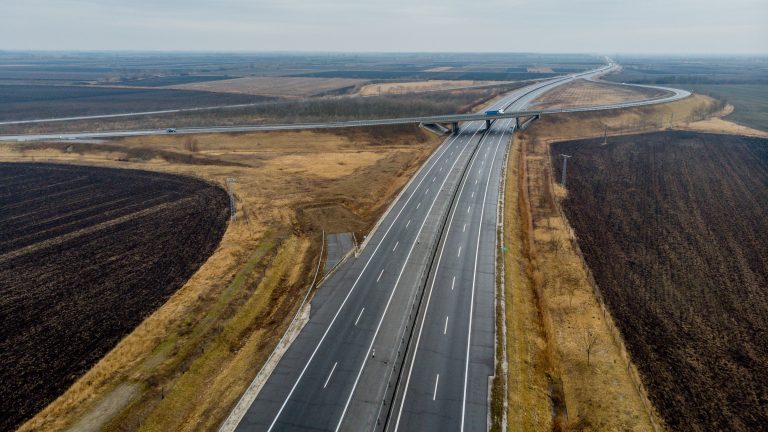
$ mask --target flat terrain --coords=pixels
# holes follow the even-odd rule
[[[746,126],[768,132],[768,84],[722,84],[720,85],[702,85],[686,86],[686,88],[696,92],[724,99],[734,107],[733,111],[725,117],[725,119]]]
[[[46,53],[0,52],[0,121],[135,112],[238,104],[263,101],[276,96],[291,99],[351,93],[359,86],[373,79],[380,83],[422,80],[482,80],[516,81],[548,77],[554,74],[587,70],[603,62],[601,58],[589,55],[484,54],[347,54],[343,53],[301,54],[119,53]],[[245,122],[276,118],[284,122],[290,111],[267,106],[248,113]],[[324,106],[322,113],[334,113],[344,109],[337,106]],[[220,114],[200,121],[221,120]],[[391,105],[390,101],[383,100],[382,105]],[[266,109],[270,116],[260,115]]]
[[[283,132],[144,137],[106,142],[102,144],[50,143],[0,145],[0,160],[47,160],[82,164],[127,167],[198,176],[221,184],[226,177],[236,178],[233,188],[237,197],[237,219],[230,224],[218,249],[187,283],[53,403],[24,425],[21,430],[61,430],[71,426],[79,430],[215,430],[273,350],[312,282],[321,250],[321,232],[355,232],[359,241],[410,177],[442,139],[415,127],[390,127],[311,132]]]
[[[529,84],[523,81],[486,88],[477,88],[437,91],[419,94],[403,94],[368,97],[341,97],[270,101],[243,108],[225,109],[146,116],[80,120],[63,122],[8,125],[0,125],[0,133],[31,133],[48,131],[52,132],[110,130],[164,127],[245,125],[264,123],[288,123],[402,117],[421,115],[433,115],[466,112],[472,108],[503,93]],[[252,97],[256,96],[232,95],[220,94],[226,96]],[[187,92],[180,90],[164,90],[166,91]],[[217,94],[202,92],[211,95]]]
[[[476,86],[498,84],[498,81],[483,81],[461,80],[429,80],[425,81],[399,82],[386,83],[368,84],[359,89],[357,93],[364,96],[378,95],[383,94],[393,94],[416,93],[431,91],[456,89]]]
[[[148,315],[165,302],[198,268],[216,248],[225,230],[229,214],[227,194],[221,189],[195,179],[141,171],[41,164],[20,164],[0,163],[0,320],[4,323],[0,331],[0,387],[13,390],[5,393],[0,403],[0,429],[14,428],[57,397]]]
[[[703,431],[714,430],[747,431],[763,430],[768,421],[765,403],[768,397],[768,256],[766,204],[768,200],[768,139],[680,132],[665,132],[611,138],[607,146],[599,139],[563,142],[552,145],[553,161],[560,152],[572,155],[568,168],[568,195],[563,206],[606,302],[619,327],[653,401],[672,431]],[[555,178],[559,178],[560,162],[554,163]]]
[[[228,93],[291,98],[308,97],[349,91],[366,82],[366,80],[341,78],[311,78],[289,77],[245,77],[234,79],[199,82],[174,85],[166,88],[224,93]]]
[[[554,89],[535,101],[534,107],[539,109],[602,105],[641,100],[658,97],[662,97],[669,93],[661,90],[617,85],[580,79]]]
[[[0,121],[106,114],[213,106],[261,102],[270,100],[273,98],[239,94],[230,94],[168,89],[96,87],[86,86],[31,85],[0,85]]]
[[[579,253],[578,245],[571,229],[559,209],[559,201],[565,197],[564,191],[555,181],[550,160],[550,143],[576,137],[602,137],[607,128],[609,143],[612,135],[665,128],[673,114],[675,127],[687,126],[689,121],[705,118],[718,109],[716,100],[697,95],[675,102],[659,105],[607,111],[549,115],[534,122],[531,127],[515,136],[509,156],[505,196],[504,245],[508,250],[504,255],[506,297],[508,380],[508,429],[514,431],[545,430],[565,427],[575,430],[630,430],[638,432],[652,430],[652,423],[661,424],[660,418],[638,384],[642,384],[610,315],[602,306],[590,281],[589,271]],[[594,336],[595,344],[588,358],[583,345],[586,331]]]
[[[622,55],[615,58],[622,66],[623,70],[619,73],[608,77],[611,81],[644,84],[668,84],[678,88],[688,85],[723,84],[768,84],[768,57],[756,55],[752,56],[656,56],[640,56]]]

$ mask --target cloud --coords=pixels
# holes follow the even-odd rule
[[[717,50],[736,52],[765,52],[768,38],[768,4],[762,0],[729,0],[728,5],[712,0],[648,0],[641,2],[605,0],[489,0],[482,2],[447,0],[333,0],[321,1],[276,0],[26,0],[0,0],[0,49],[98,49],[257,51],[291,50],[308,51],[510,51],[573,52],[681,52],[701,53]]]

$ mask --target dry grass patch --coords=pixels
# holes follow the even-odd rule
[[[447,90],[459,89],[476,86],[499,84],[503,82],[495,81],[457,80],[428,80],[426,81],[402,82],[371,84],[366,85],[360,88],[357,93],[364,96],[387,94],[396,94],[415,93],[428,91]]]
[[[598,301],[571,229],[561,214],[558,203],[567,192],[553,181],[550,167],[549,144],[555,140],[585,137],[631,133],[638,130],[651,130],[683,125],[706,118],[719,108],[714,99],[697,95],[677,102],[661,105],[603,112],[581,113],[544,116],[524,133],[516,135],[511,152],[505,199],[505,245],[509,250],[505,256],[507,300],[507,346],[509,362],[508,427],[515,431],[566,430],[602,431],[607,430],[648,431],[663,423],[648,402],[634,366],[630,362],[610,316]]]
[[[721,110],[720,102],[710,97],[696,94],[690,97],[677,101],[665,104],[595,112],[584,112],[561,114],[555,114],[543,116],[529,130],[529,135],[539,136],[549,141],[563,140],[601,136],[606,132],[608,136],[660,130],[670,128],[684,128],[691,124],[711,117],[712,113]]]
[[[768,137],[768,132],[755,129],[723,119],[724,117],[732,113],[734,109],[733,105],[728,104],[726,107],[711,117],[684,125],[681,125],[676,128],[687,130],[702,132],[741,135],[759,137]]]
[[[592,106],[642,100],[667,95],[667,91],[646,88],[625,86],[598,81],[590,81],[582,79],[578,79],[558,87],[537,98],[533,106],[540,109],[574,107],[579,106]]]
[[[508,431],[539,431],[552,429],[553,420],[550,410],[549,388],[550,364],[547,358],[547,339],[532,281],[528,274],[533,268],[523,232],[526,218],[520,213],[521,205],[520,180],[524,169],[522,163],[520,142],[515,138],[508,156],[505,183],[504,222],[504,236],[501,242],[506,249],[503,254],[505,272],[503,297],[506,304],[505,318],[507,327],[506,340],[508,367],[508,383],[506,397],[508,405]]]
[[[237,179],[233,185],[237,201],[237,220],[231,223],[218,249],[190,280],[66,392],[23,426],[21,430],[63,430],[87,424],[109,430],[215,430],[247,386],[281,336],[309,285],[320,251],[320,231],[366,233],[403,185],[442,140],[415,127],[396,127],[318,131],[137,137],[96,144],[60,143],[17,143],[0,145],[0,161],[41,161],[137,168],[191,175],[222,184],[228,176]],[[118,393],[124,397],[115,397],[114,389],[132,388]]]
[[[554,72],[551,67],[528,67],[526,72],[533,73],[552,73]]]
[[[546,332],[552,351],[549,370],[554,382],[562,381],[564,411],[560,418],[555,420],[558,427],[580,430],[620,430],[643,431],[654,430],[642,400],[626,370],[619,347],[612,342],[609,318],[604,316],[594,294],[567,227],[558,213],[552,188],[549,160],[545,152],[549,147],[546,142],[523,136],[520,143],[526,158],[527,173],[524,186],[530,195],[529,203],[532,221],[533,262],[537,269],[532,283],[538,285],[539,305],[545,322],[551,322],[551,332]],[[591,340],[593,344],[588,353],[586,341]]]
[[[263,96],[297,98],[314,96],[353,88],[366,82],[362,79],[340,78],[281,77],[245,77],[235,79],[199,82],[169,86],[164,88],[206,91],[210,92],[243,94]]]
[[[319,176],[327,178],[333,178],[352,174],[358,167],[370,165],[382,159],[385,155],[381,153],[373,152],[356,151],[356,152],[339,153],[303,154],[297,154],[272,158],[268,163],[269,168],[288,173],[302,173],[307,172]]]

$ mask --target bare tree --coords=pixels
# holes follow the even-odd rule
[[[597,335],[592,328],[583,328],[581,338],[582,347],[585,351],[587,356],[587,363],[590,367],[591,354],[596,346],[598,341]]]

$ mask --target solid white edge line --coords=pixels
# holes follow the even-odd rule
[[[354,290],[362,275],[373,258],[381,245],[396,221],[397,221],[400,215],[407,205],[415,193],[418,188],[432,169],[445,154],[447,150],[456,140],[460,135],[456,135],[445,147],[440,156],[435,160],[433,164],[416,187],[415,188],[413,193],[409,197],[406,202],[395,217],[392,223],[382,237],[382,239],[374,250],[371,256],[355,281],[352,287],[345,297],[338,309],[331,322],[328,326],[321,339],[313,351],[309,359],[302,370],[302,371],[293,386],[274,419],[268,430],[270,432],[276,423],[284,408],[294,391],[306,370],[313,359],[319,348],[322,343],[327,335],[338,316],[341,310]],[[349,403],[349,399],[348,398],[347,404],[339,422],[339,426],[340,425]],[[479,130],[479,127],[475,132],[470,139],[470,141]],[[417,210],[420,205],[420,201],[417,205]],[[351,399],[353,391],[349,397]],[[462,431],[463,429],[463,421],[462,423]],[[477,178],[474,182],[477,183]],[[430,297],[431,295],[431,288],[430,290]],[[401,406],[401,413],[402,411],[402,404]],[[445,164],[448,161],[444,161]],[[399,421],[399,415],[398,417],[398,423]],[[510,119],[510,121],[514,119]],[[423,327],[423,320],[422,325]],[[409,377],[410,379],[410,372]],[[359,373],[358,378],[359,380]],[[463,185],[462,188],[463,191]],[[367,361],[367,355],[366,358]]]
[[[418,232],[412,244],[406,257],[405,262],[398,276],[384,310],[378,323],[372,339],[354,382],[335,430],[337,432],[339,431],[355,390],[369,357],[372,348],[392,299],[397,289],[400,280],[404,272],[407,263],[421,233],[427,221],[427,217],[431,212],[437,200],[439,193],[434,195],[432,203],[426,214]],[[446,176],[441,184],[440,189],[442,189],[450,176]],[[457,158],[453,163],[449,171],[453,170],[459,159]],[[478,128],[469,139],[468,142],[472,140],[479,130]],[[484,139],[485,135],[483,135],[480,142]]]
[[[450,146],[456,142],[457,135],[447,144],[438,158],[434,160],[432,165],[416,186],[396,215],[394,219],[383,235],[381,241],[379,242],[366,263],[331,320],[326,329],[303,368],[270,425],[267,432],[272,431],[280,416],[311,362],[330,331],[344,306],[355,289],[359,281],[388,234],[410,201],[416,193],[422,182],[428,177],[429,173],[445,154]]]
[[[478,236],[476,248],[470,304],[470,310],[468,322],[467,343],[464,376],[463,394],[462,399],[461,431],[463,432],[464,428],[466,409],[466,401],[469,361],[471,342],[472,322],[474,307],[474,301],[478,260],[484,213],[488,190],[493,169],[489,169],[488,172],[481,211],[478,229]],[[499,137],[491,164],[491,168],[495,162],[499,147],[504,134],[502,133]]]
[[[415,357],[419,347],[424,325],[429,308],[433,291],[437,277],[436,271],[428,293],[427,301],[414,348],[414,356],[410,366],[404,387],[404,392],[401,400],[394,431],[397,432],[402,415],[403,409],[407,395],[411,376],[415,362]],[[454,218],[458,205],[453,207],[446,232],[450,232]],[[439,268],[444,252],[447,241],[444,241],[439,254],[436,268]],[[457,202],[461,199],[466,182],[466,179],[461,185],[458,193]],[[468,172],[472,169],[477,159],[475,158],[470,161]],[[484,134],[477,146],[481,146],[484,140],[488,136]],[[395,393],[398,393],[396,388]]]
[[[229,432],[234,431],[256,398],[261,389],[260,386],[258,392],[252,392],[251,390],[258,386],[257,380],[275,355],[288,334],[288,330],[293,327],[301,312],[307,300],[312,289],[315,285],[326,246],[324,229],[322,231],[321,250],[319,255],[315,273],[313,280],[303,298],[302,301],[286,331],[285,331],[265,362],[260,369],[256,376],[251,382],[219,428],[217,432]]]

